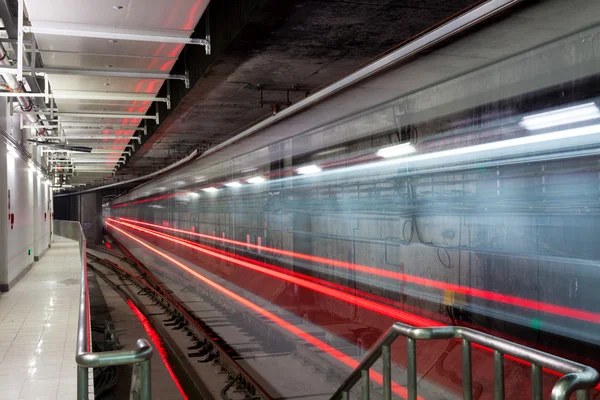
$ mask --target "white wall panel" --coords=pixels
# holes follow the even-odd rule
[[[8,285],[17,278],[26,268],[32,264],[34,260],[33,247],[34,228],[33,199],[33,175],[29,170],[25,161],[21,158],[9,159],[7,163],[7,177],[8,189],[10,192],[10,201],[9,210],[12,215],[14,212],[14,224],[10,224],[7,231],[8,249]]]
[[[49,189],[45,184],[43,179],[29,169],[27,161],[20,156],[16,157],[7,156],[6,142],[1,139],[0,148],[0,194],[1,198],[0,205],[3,220],[0,224],[0,291],[8,291],[34,264],[34,260],[41,257],[50,244],[51,215],[52,211],[49,207]],[[18,143],[27,143],[19,128],[19,119],[9,115],[6,101],[0,100],[0,128],[11,136]],[[34,147],[28,146],[27,150],[32,153],[40,152]],[[14,223],[11,223],[11,214],[14,214]]]

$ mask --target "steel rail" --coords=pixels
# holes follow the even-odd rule
[[[151,399],[151,380],[150,361],[154,350],[146,339],[138,339],[136,343],[136,349],[99,352],[91,352],[91,335],[89,301],[89,297],[87,277],[88,270],[87,265],[87,259],[86,240],[80,223],[76,221],[70,221],[54,220],[54,234],[62,236],[79,242],[80,260],[82,265],[80,283],[80,296],[75,360],[78,365],[77,374],[77,400],[88,400],[88,368],[94,368],[119,365],[139,364],[140,387],[132,387],[130,399],[147,400]]]
[[[407,384],[408,400],[417,400],[416,340],[459,339],[462,343],[462,363],[463,399],[472,400],[472,377],[471,344],[474,343],[494,350],[494,391],[496,400],[504,399],[504,379],[503,368],[504,354],[531,362],[532,386],[531,391],[533,400],[542,400],[542,368],[548,368],[565,374],[554,386],[551,393],[551,400],[568,400],[573,392],[577,392],[577,400],[589,400],[589,390],[600,382],[600,376],[595,369],[575,362],[474,330],[457,326],[426,328],[417,328],[397,321],[377,342],[358,366],[346,379],[330,399],[333,400],[348,399],[350,391],[362,379],[363,399],[369,399],[369,370],[379,358],[383,358],[384,389],[383,394],[384,400],[391,400],[391,366],[390,347],[400,335],[407,338],[408,377]]]
[[[178,301],[161,282],[157,280],[151,272],[142,264],[121,244],[122,250],[125,250],[125,257],[129,259],[135,263],[139,272],[151,277],[152,281],[155,283],[156,287],[149,283],[147,279],[142,279],[129,272],[115,263],[103,260],[96,256],[100,263],[106,262],[112,268],[119,271],[146,288],[155,295],[167,301],[176,312],[183,316],[218,350],[219,356],[224,358],[237,369],[239,375],[252,385],[262,399],[269,400],[274,399],[263,386],[253,377],[245,371],[238,361],[231,357],[225,349],[218,343],[213,341],[210,334],[201,326],[190,312],[182,305]]]

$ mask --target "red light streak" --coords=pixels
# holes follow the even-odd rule
[[[178,56],[180,52],[183,48],[184,45],[182,44],[177,44],[169,54],[168,56],[174,58]]]
[[[288,331],[342,362],[354,370],[359,364],[358,362],[343,353],[311,335],[263,308],[209,279],[170,256],[147,244],[141,240],[121,229],[107,222],[108,225],[158,255],[167,260],[209,286],[272,321]],[[392,391],[406,399],[408,394],[405,388],[392,381]],[[370,370],[370,377],[379,384],[383,384],[383,376],[376,371]],[[421,396],[417,396],[419,400],[423,400]]]
[[[130,299],[127,299],[127,304],[139,320],[146,331],[159,355],[163,363],[182,396],[182,398],[187,400],[188,398],[178,379],[167,360],[168,356],[160,337],[147,319]]]
[[[198,11],[200,7],[204,2],[203,0],[197,0],[192,8],[189,12],[188,14],[189,16],[187,21],[183,28],[185,30],[189,30],[193,28],[197,20],[196,21]]]
[[[176,229],[120,217],[120,220],[127,221],[137,224],[150,226],[171,231],[190,235],[210,240],[237,245],[294,258],[312,262],[325,264],[406,282],[422,286],[451,291],[471,296],[533,310],[591,322],[600,324],[600,314],[541,302],[533,300],[461,286],[397,272],[384,270],[368,266],[341,261],[300,253],[268,247],[255,245],[244,242]]]
[[[177,243],[214,257],[278,278],[326,295],[395,319],[402,322],[422,327],[448,326],[442,323],[375,302],[333,289],[315,283],[319,279],[296,273],[292,274],[296,276],[288,276],[289,272],[281,268],[254,260],[248,261],[242,260],[240,256],[233,257],[218,253],[232,254],[222,251],[208,248],[199,244],[131,224],[108,218],[109,220],[145,233]],[[527,361],[505,354],[505,358],[524,365],[531,365]],[[556,376],[563,377],[562,373],[543,367],[544,371]],[[472,346],[490,353],[492,349],[473,343]],[[600,383],[596,388],[600,390]],[[107,222],[108,225],[117,228]],[[260,263],[264,266],[256,265]],[[248,243],[240,242],[246,245]],[[278,272],[277,270],[286,272]]]
[[[395,308],[324,286],[304,278],[306,276],[296,273],[300,276],[291,276],[281,271],[277,271],[278,267],[266,264],[268,267],[261,266],[254,262],[250,262],[214,251],[202,246],[147,229],[118,221],[114,221],[129,227],[182,245],[210,256],[218,258],[281,280],[296,284],[311,290],[378,313],[410,324],[422,326],[442,326],[441,323],[399,310]]]

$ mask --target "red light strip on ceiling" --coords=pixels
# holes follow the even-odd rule
[[[130,299],[127,299],[127,304],[139,320],[146,331],[159,355],[168,372],[182,396],[183,399],[187,400],[188,398],[179,381],[176,375],[172,369],[168,361],[168,356],[160,337],[145,316]]]
[[[351,368],[354,369],[359,365],[358,361],[327,344],[263,308],[211,280],[170,256],[151,246],[127,232],[107,222],[107,224],[124,235],[177,266],[207,285],[272,321],[286,330],[318,348],[333,357],[337,359]],[[406,399],[408,396],[407,389],[392,381],[392,390],[400,396]],[[384,377],[376,371],[370,370],[370,378],[382,386]],[[417,399],[424,400],[421,396]]]
[[[561,316],[600,324],[600,314],[576,309],[498,293],[458,285],[391,271],[384,270],[368,266],[341,261],[300,253],[268,247],[260,246],[239,241],[217,237],[210,235],[192,232],[124,218],[118,218],[120,220],[194,236],[209,240],[237,245],[294,258],[313,262],[326,264],[342,268],[379,276],[427,287],[443,290],[447,290],[475,297],[510,305]],[[118,220],[110,219],[116,222]]]
[[[243,266],[307,288],[375,312],[398,320],[405,323],[423,327],[446,326],[445,324],[368,300],[357,297],[347,293],[338,291],[309,282],[304,275],[298,273],[294,273],[295,277],[290,277],[285,273],[269,270],[284,270],[281,268],[264,263],[260,263],[269,268],[256,265],[257,261],[250,262],[222,254],[218,254],[219,252],[229,254],[223,251],[215,250],[208,250],[207,247],[145,228],[108,218],[108,220],[115,222],[148,234],[180,244],[211,256]],[[506,354],[504,358],[514,361],[523,365],[531,365],[526,361]],[[544,371],[556,376],[563,377],[561,373],[547,368],[543,368]],[[493,352],[491,349],[477,344],[471,345],[489,353]],[[107,222],[108,225],[113,227],[121,232],[124,232],[111,224]],[[600,384],[595,387],[600,390]],[[302,279],[297,277],[302,275]]]

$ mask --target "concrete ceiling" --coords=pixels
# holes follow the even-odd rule
[[[265,0],[248,9],[234,9],[225,2],[211,4],[209,10],[211,18],[211,37],[215,50],[209,64],[197,63],[195,72],[201,76],[190,91],[185,94],[177,106],[157,128],[141,148],[137,150],[118,174],[137,174],[150,172],[168,164],[197,148],[203,149],[219,144],[255,122],[271,115],[273,102],[284,108],[290,87],[289,99],[292,103],[351,72],[433,26],[479,2],[471,0],[366,0],[358,1],[336,0],[295,0],[291,1]],[[238,32],[229,21],[235,13],[242,14],[243,23]],[[268,103],[261,106],[261,86],[263,99]]]

